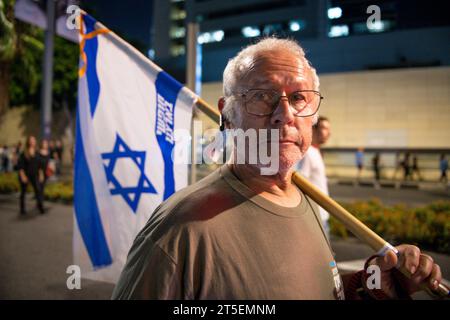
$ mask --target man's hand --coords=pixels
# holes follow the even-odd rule
[[[390,251],[383,257],[378,257],[369,262],[369,265],[379,265],[381,272],[381,288],[389,297],[394,299],[398,297],[395,287],[394,277],[406,292],[410,295],[421,290],[420,285],[425,284],[431,289],[437,289],[442,279],[441,271],[439,265],[435,264],[433,258],[428,255],[422,253],[418,247],[404,244],[396,247],[399,252],[398,258],[394,251]],[[408,278],[395,269],[398,264],[399,269],[404,268],[411,273],[411,278]]]

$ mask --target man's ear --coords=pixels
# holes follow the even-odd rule
[[[226,119],[223,117],[222,112],[225,105],[225,99],[222,95],[222,97],[220,97],[218,103],[218,107],[220,114],[220,120],[219,125],[220,131],[224,131],[225,129],[225,123]]]
[[[222,111],[225,105],[225,96],[224,98],[223,96],[219,98],[218,103],[218,108],[220,113],[222,113]]]

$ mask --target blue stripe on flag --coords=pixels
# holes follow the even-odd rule
[[[76,121],[76,141],[75,152],[74,175],[74,204],[75,214],[81,235],[92,263],[94,267],[99,267],[109,265],[113,262],[106,240],[100,217],[99,209],[97,205],[93,184],[86,158],[81,132],[79,116],[80,111],[78,106]]]
[[[76,140],[75,153],[74,176],[74,204],[75,214],[79,228],[82,237],[91,261],[94,267],[102,267],[112,264],[112,259],[105,236],[95,195],[94,186],[87,161],[83,143],[80,122],[80,106],[78,104],[76,122]],[[93,118],[96,108],[100,91],[100,85],[96,69],[98,42],[97,37],[86,40],[84,48],[87,58],[87,65],[86,76],[88,91],[87,95],[89,99],[90,114]],[[96,20],[88,15],[84,15],[83,18],[86,28],[86,33],[94,32]]]
[[[160,150],[161,150],[164,161],[164,189],[163,200],[166,199],[175,192],[174,172],[172,154],[174,146],[174,119],[177,96],[182,87],[182,85],[163,70],[158,75],[155,83],[157,96],[156,99],[156,115],[155,132]]]
[[[93,117],[96,109],[100,91],[100,85],[98,77],[96,68],[97,64],[97,59],[98,41],[97,37],[95,37],[86,40],[84,48],[84,52],[86,53],[87,61],[87,66],[86,75],[88,83],[89,89],[89,97],[91,116]],[[83,18],[86,28],[86,34],[95,31],[95,26],[96,20],[88,15],[84,15]]]

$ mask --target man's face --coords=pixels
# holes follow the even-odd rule
[[[322,120],[314,130],[315,139],[319,145],[325,144],[328,140],[331,134],[331,129],[329,121],[326,120]]]
[[[280,171],[285,171],[289,169],[297,162],[301,159],[311,144],[312,136],[312,126],[313,116],[307,117],[296,117],[286,98],[281,98],[279,103],[273,114],[266,116],[258,116],[250,114],[244,109],[244,101],[240,100],[240,105],[236,106],[240,111],[238,127],[244,130],[251,129],[277,129],[279,133],[279,163]],[[250,70],[239,83],[237,91],[241,92],[247,89],[268,89],[275,90],[284,95],[288,95],[295,91],[302,90],[314,90],[313,85],[312,76],[308,68],[307,70],[301,60],[296,56],[290,53],[281,51],[266,52],[258,55],[252,59]]]

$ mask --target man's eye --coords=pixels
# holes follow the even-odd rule
[[[294,93],[291,95],[291,99],[293,102],[297,102],[306,100],[304,95],[303,95],[300,93]]]
[[[271,95],[269,93],[265,92],[259,92],[255,94],[255,98],[260,101],[267,101],[271,99]]]

